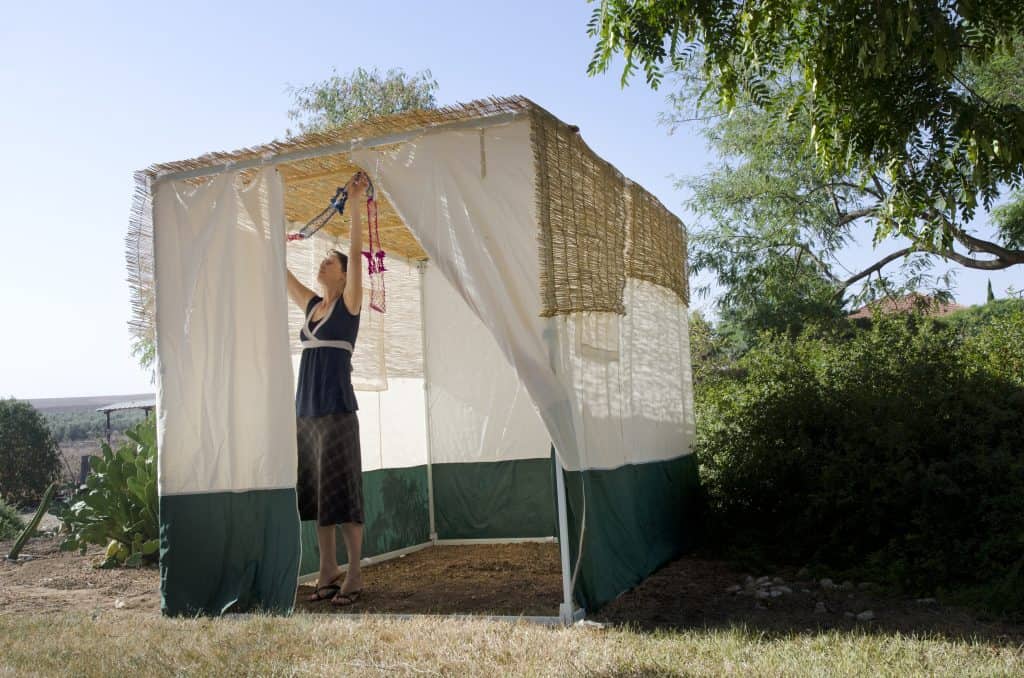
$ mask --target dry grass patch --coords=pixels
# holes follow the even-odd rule
[[[479,620],[352,618],[299,614],[292,617],[241,616],[218,619],[166,619],[148,613],[103,612],[37,616],[0,614],[0,675],[241,675],[328,676],[343,675],[611,675],[1007,675],[1024,673],[1024,648],[981,642],[879,634],[832,632],[770,636],[737,629],[726,630],[643,633],[626,629],[554,628]]]

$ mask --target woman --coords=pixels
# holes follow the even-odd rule
[[[319,296],[303,285],[288,271],[288,295],[307,316],[299,336],[303,345],[296,398],[298,453],[297,495],[301,521],[316,520],[320,558],[319,575],[310,603],[330,599],[334,605],[350,605],[358,601],[362,587],[360,567],[363,515],[361,460],[356,400],[351,380],[351,358],[358,331],[363,293],[361,268],[362,230],[360,207],[369,183],[367,176],[360,171],[346,184],[351,217],[349,256],[333,249],[320,264],[317,279],[322,292]],[[344,577],[336,558],[335,526],[340,524],[350,565]]]

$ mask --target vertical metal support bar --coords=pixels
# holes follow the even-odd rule
[[[571,625],[574,620],[574,606],[571,585],[571,578],[572,570],[569,549],[567,510],[567,502],[564,475],[564,471],[556,452],[553,461],[555,466],[556,490],[559,532],[559,541],[563,594],[563,601],[559,608],[560,618],[565,625]]]
[[[420,307],[421,339],[424,386],[424,401],[426,432],[428,501],[429,527],[429,537],[432,542],[436,543],[438,539],[435,518],[434,489],[432,471],[432,444],[430,406],[430,380],[427,355],[426,326],[427,320],[425,290],[426,261],[418,261],[417,266],[420,282]]]

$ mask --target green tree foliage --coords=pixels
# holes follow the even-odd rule
[[[378,116],[413,110],[436,108],[435,92],[438,86],[428,69],[410,76],[401,69],[389,69],[385,74],[376,69],[368,71],[362,68],[358,68],[348,75],[340,75],[336,72],[326,80],[301,87],[289,87],[288,93],[293,97],[293,107],[287,115],[296,123],[299,132],[321,131]]]
[[[746,102],[771,114],[781,126],[800,114],[808,119],[805,137],[824,176],[869,173],[885,178],[884,201],[877,215],[876,242],[896,232],[913,241],[918,249],[938,252],[974,268],[997,269],[1024,263],[1024,252],[1012,238],[994,242],[977,238],[966,230],[979,205],[992,207],[1004,186],[1019,186],[1024,176],[1024,111],[1017,96],[992,94],[1007,91],[1000,74],[1003,67],[1018,76],[1020,34],[1024,33],[1024,5],[1017,0],[989,0],[985,2],[828,0],[811,4],[797,0],[726,2],[714,0],[600,0],[588,28],[597,45],[588,71],[593,75],[607,70],[618,53],[624,58],[623,84],[641,67],[649,84],[657,88],[666,72],[697,68],[706,86],[703,99],[709,107],[731,111]],[[792,81],[798,88],[795,98],[777,88],[778,83]],[[991,78],[977,75],[987,69]]]
[[[718,544],[735,555],[745,551],[769,562],[818,565],[836,571],[889,583],[918,594],[960,590],[991,594],[990,605],[1024,613],[1024,417],[1024,377],[1020,337],[1024,327],[1024,305],[941,323],[914,316],[879,318],[870,329],[851,336],[810,329],[795,339],[779,335],[766,337],[738,361],[741,372],[706,381],[697,392],[698,439],[696,447]],[[996,361],[1009,349],[1010,361]]]
[[[46,412],[44,416],[55,439],[59,442],[69,442],[87,440],[96,440],[106,436],[106,420],[104,414],[91,409],[61,412]],[[111,412],[111,429],[113,433],[120,433],[144,420],[146,416],[142,410],[126,410]]]
[[[18,504],[38,500],[50,483],[59,479],[60,463],[59,449],[43,417],[30,403],[13,399],[0,400],[0,494],[8,501]]]
[[[689,206],[699,218],[690,232],[690,269],[693,273],[712,272],[724,291],[716,301],[722,320],[750,336],[763,329],[798,333],[806,322],[838,321],[846,310],[883,297],[894,297],[925,289],[943,301],[950,296],[951,277],[931,275],[935,254],[918,251],[908,239],[887,249],[876,261],[855,266],[853,249],[864,236],[865,227],[878,222],[888,190],[884,177],[854,168],[846,174],[823,175],[804,137],[811,121],[804,111],[795,111],[788,126],[779,126],[771,113],[752,105],[735,108],[729,116],[712,116],[703,127],[704,136],[720,162],[700,176],[682,180],[679,185],[693,191]],[[681,92],[670,97],[672,108],[662,121],[671,127],[685,123],[693,113],[697,77],[692,72],[680,78]],[[799,96],[799,84],[777,85],[792,97]],[[709,287],[697,288],[697,294],[707,294]]]
[[[971,373],[979,372],[1010,381],[1024,388],[1024,299],[1002,299],[954,313],[936,322],[956,332],[963,342],[965,365]]]
[[[25,524],[16,508],[6,502],[0,496],[0,540],[10,540],[15,538],[25,529]]]
[[[131,342],[131,355],[137,360],[139,365],[145,370],[149,371],[151,376],[151,382],[155,381],[155,374],[156,352],[155,342],[149,336],[133,336]]]
[[[78,550],[84,553],[89,543],[107,547],[105,566],[125,565],[134,566],[155,562],[158,558],[159,540],[156,431],[154,418],[149,418],[126,432],[128,440],[115,451],[104,442],[101,457],[95,458],[85,484],[73,498],[71,504],[61,517],[70,531],[62,546],[63,550]]]

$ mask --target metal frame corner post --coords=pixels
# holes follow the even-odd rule
[[[420,292],[421,351],[422,349],[424,407],[426,435],[427,464],[426,462],[427,478],[429,529],[429,539],[433,544],[439,540],[436,528],[434,488],[432,469],[432,445],[430,403],[430,382],[427,353],[426,326],[427,320],[425,278],[428,265],[426,261],[417,261],[416,266],[419,274]]]
[[[563,468],[557,450],[553,457],[555,476],[557,509],[558,513],[559,543],[563,596],[563,600],[559,607],[559,617],[564,625],[569,625],[575,622],[576,610],[573,598],[572,583],[571,579],[572,573],[568,534],[567,499]]]

